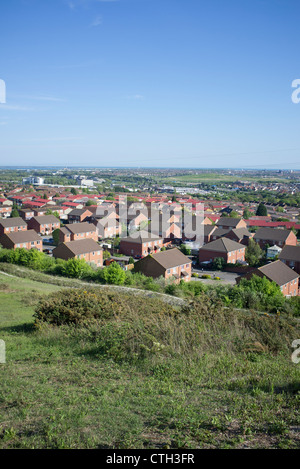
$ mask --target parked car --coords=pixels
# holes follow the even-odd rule
[[[43,239],[43,244],[48,245],[53,245],[54,243],[54,242],[53,238],[48,238],[50,239],[45,238],[47,239]]]

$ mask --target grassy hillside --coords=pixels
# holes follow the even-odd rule
[[[60,297],[61,287],[25,279],[9,277],[0,273],[0,339],[5,340],[7,349],[7,363],[0,366],[0,448],[269,448],[300,448],[299,427],[300,365],[292,364],[290,342],[300,337],[299,323],[295,321],[256,315],[246,317],[196,303],[183,311],[154,299],[142,299],[117,295],[109,297],[116,309],[100,320],[88,324],[55,326],[43,323],[34,328],[33,313],[40,298],[53,293],[51,302]],[[128,306],[121,309],[122,302]]]

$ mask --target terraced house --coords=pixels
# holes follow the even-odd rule
[[[9,249],[23,248],[28,250],[32,249],[36,249],[40,251],[43,251],[42,241],[38,234],[33,230],[27,230],[25,231],[13,232],[0,236],[0,243],[4,248]]]
[[[62,243],[57,246],[53,251],[53,256],[56,258],[60,258],[66,260],[74,258],[79,259],[83,259],[87,262],[94,263],[98,267],[103,266],[103,251],[101,247],[92,239],[82,239],[84,240],[73,241],[66,243]]]

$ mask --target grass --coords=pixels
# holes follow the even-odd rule
[[[162,339],[168,347],[158,347],[143,359],[128,360],[100,347],[103,331],[99,326],[76,328],[71,326],[34,328],[32,316],[37,302],[41,296],[59,291],[61,287],[23,278],[16,279],[0,274],[0,339],[5,340],[7,349],[7,363],[0,366],[0,448],[252,448],[299,448],[300,366],[292,363],[288,346],[283,344],[283,336],[290,327],[294,327],[291,334],[296,339],[300,337],[299,327],[294,324],[282,329],[282,342],[276,352],[256,342],[255,330],[257,319],[251,331],[243,331],[235,320],[229,328],[208,322],[199,323],[200,349],[179,338],[187,332],[180,327],[174,331],[174,339],[166,336],[163,324]],[[142,331],[144,324],[135,310],[123,320],[117,317],[110,323],[113,331],[135,326]],[[251,346],[244,346],[251,338]],[[112,348],[121,345],[116,342]]]

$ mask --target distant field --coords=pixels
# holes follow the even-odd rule
[[[281,182],[283,183],[290,182],[290,180],[283,178],[271,177],[263,178],[259,178],[251,176],[229,175],[224,175],[217,173],[205,173],[196,175],[198,174],[185,175],[173,177],[168,177],[161,179],[165,183],[172,183],[176,182],[187,183],[232,183],[238,181],[242,181],[265,182]]]
[[[70,326],[34,329],[32,316],[39,296],[59,291],[61,287],[0,274],[0,338],[6,341],[8,363],[0,365],[0,448],[229,448],[300,448],[300,417],[299,413],[300,385],[300,365],[292,364],[289,350],[283,347],[281,352],[273,353],[258,349],[235,352],[230,343],[243,343],[245,331],[228,331],[221,338],[219,329],[204,323],[198,333],[210,339],[203,339],[203,349],[187,353],[179,344],[180,336],[174,335],[174,350],[167,354],[162,346],[155,348],[155,353],[144,360],[119,359],[115,353],[108,354],[96,346],[102,338],[87,328],[77,329]],[[114,338],[115,333],[129,326],[126,317],[120,322],[111,322],[106,332],[111,339],[112,351],[118,350],[121,339]]]

